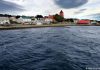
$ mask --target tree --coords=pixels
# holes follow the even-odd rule
[[[74,19],[70,18],[71,19],[65,19],[66,22],[74,22]]]
[[[54,18],[57,22],[61,22],[64,21],[64,18],[61,16],[57,14],[55,16],[54,14]]]
[[[40,20],[40,19],[44,17],[42,15],[38,15],[34,18],[36,18]]]
[[[20,18],[19,14],[18,16],[17,14],[16,19]]]

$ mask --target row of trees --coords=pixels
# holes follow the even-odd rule
[[[63,17],[57,14],[56,15],[55,13],[54,18],[57,22],[64,22],[62,21],[69,22],[74,22],[74,19],[72,18],[66,19]]]

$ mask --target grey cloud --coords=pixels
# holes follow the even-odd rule
[[[63,8],[68,8],[66,9],[74,8],[78,7],[87,3],[89,1],[87,0],[54,0],[57,5]]]
[[[86,15],[89,16],[98,16],[99,15],[100,17],[100,13],[94,13],[96,14]]]
[[[74,12],[74,14],[78,14],[82,13],[88,9],[81,9],[76,12]]]
[[[96,20],[100,21],[100,13],[97,13],[88,15],[84,16],[87,17],[89,19]]]
[[[86,9],[81,9],[78,11],[84,11],[88,9]]]
[[[25,9],[22,9],[22,7],[16,4],[6,1],[0,0],[0,12],[4,12],[15,11],[23,11]]]
[[[79,14],[84,12],[81,11],[76,11],[78,12],[74,12],[74,14]]]

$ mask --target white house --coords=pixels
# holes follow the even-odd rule
[[[36,25],[42,25],[43,24],[43,20],[39,20],[35,19],[34,22]]]
[[[14,21],[18,21],[17,20],[15,16],[13,16],[9,18],[11,19],[10,20]]]
[[[0,17],[0,25],[9,24],[10,24],[10,21],[8,17]]]
[[[96,25],[97,23],[97,21],[95,20],[90,20],[90,21],[92,25]]]
[[[43,18],[39,19],[35,19],[34,22],[37,26],[38,25],[49,24],[53,21],[51,18],[50,18]]]
[[[51,24],[49,23],[53,22],[53,19],[49,18],[45,18],[44,21],[46,24]]]
[[[25,24],[32,24],[32,19],[29,17],[23,16],[19,18],[18,18],[17,22]]]

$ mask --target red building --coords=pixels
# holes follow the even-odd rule
[[[90,24],[91,23],[90,20],[78,20],[77,24]]]

